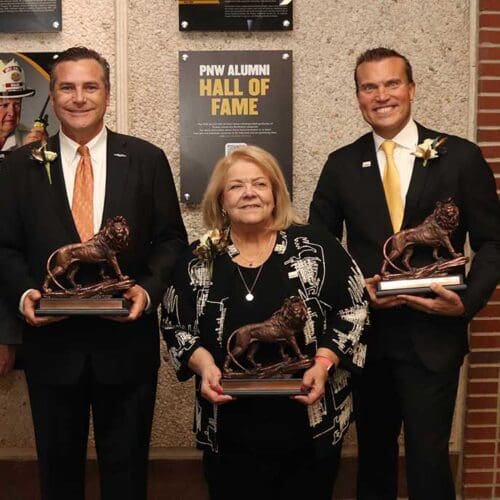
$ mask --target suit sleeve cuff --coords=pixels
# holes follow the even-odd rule
[[[21,315],[24,316],[24,301],[26,297],[30,292],[34,290],[35,289],[27,289],[21,296],[19,302],[18,308]]]
[[[149,293],[145,290],[146,297],[147,303],[146,301],[146,306],[144,311],[147,315],[148,314],[152,311],[152,304],[151,299]]]

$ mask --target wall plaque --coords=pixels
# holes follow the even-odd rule
[[[57,32],[62,30],[62,15],[61,0],[0,0],[0,32]]]
[[[0,163],[11,151],[35,139],[30,139],[30,130],[35,126],[44,126],[48,136],[55,134],[59,127],[59,123],[49,103],[49,76],[51,63],[58,54],[53,52],[0,52],[0,123],[5,122],[0,131]]]
[[[181,200],[188,203],[200,203],[213,167],[218,160],[233,149],[242,145],[253,144],[264,148],[276,157],[282,168],[289,189],[292,194],[292,51],[184,51],[179,53],[179,65],[181,173]]]
[[[203,30],[201,31],[287,31],[293,29],[293,11],[292,0],[179,0],[179,30],[184,31]]]

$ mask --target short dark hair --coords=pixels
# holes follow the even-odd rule
[[[67,61],[77,61],[85,59],[92,59],[98,62],[103,70],[104,82],[107,92],[110,92],[110,68],[109,64],[105,58],[97,52],[84,46],[76,46],[67,49],[59,54],[57,59],[52,63],[50,74],[50,90],[54,90],[55,76],[55,72],[58,65]]]
[[[358,56],[354,72],[354,77],[356,88],[356,94],[359,90],[357,79],[357,70],[360,65],[364,63],[379,61],[387,58],[396,57],[402,59],[405,65],[405,71],[408,83],[414,83],[412,67],[408,59],[398,52],[392,49],[383,47],[379,47],[367,50]]]

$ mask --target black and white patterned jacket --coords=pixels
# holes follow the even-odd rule
[[[351,423],[353,406],[350,384],[350,372],[361,370],[365,362],[366,346],[361,338],[369,309],[362,275],[356,264],[337,240],[323,230],[309,226],[294,226],[278,233],[274,252],[279,258],[279,273],[283,273],[288,288],[284,291],[285,296],[300,296],[307,307],[308,318],[304,331],[305,353],[313,357],[318,347],[326,347],[336,352],[342,362],[330,377],[323,398],[308,407],[309,423],[315,443],[321,451],[339,442]],[[189,358],[198,347],[202,346],[210,350],[216,360],[223,359],[225,352],[222,340],[228,298],[230,293],[228,276],[236,269],[231,257],[237,251],[232,244],[214,260],[212,270],[209,263],[192,254],[199,242],[195,242],[177,263],[172,284],[165,294],[162,305],[161,331],[168,347],[172,363],[180,382],[189,379],[193,374],[188,365]],[[217,451],[217,407],[200,396],[200,378],[197,376],[194,427],[198,448]]]

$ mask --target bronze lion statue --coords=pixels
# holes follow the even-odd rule
[[[117,254],[128,246],[130,232],[127,220],[122,216],[116,216],[107,220],[105,226],[89,240],[84,242],[65,245],[54,251],[47,260],[47,274],[43,286],[43,291],[48,294],[52,291],[50,287],[52,282],[60,288],[66,290],[57,279],[61,277],[65,277],[74,289],[80,286],[75,281],[75,276],[78,271],[80,263],[101,264],[100,274],[103,279],[107,278],[104,273],[105,265],[109,265],[113,270],[119,280],[127,280],[128,276],[123,275],[117,260]],[[56,263],[51,269],[52,261]]]
[[[254,358],[260,343],[274,343],[279,345],[280,353],[282,359],[290,358],[285,352],[285,347],[289,346],[300,360],[307,358],[300,350],[294,335],[303,330],[307,320],[307,309],[303,301],[298,296],[285,299],[282,307],[273,313],[271,317],[262,322],[245,325],[232,332],[227,341],[227,355],[225,359],[223,371],[230,372],[230,363],[233,362],[242,368],[236,360],[246,353],[246,358],[253,367],[259,367]],[[231,350],[230,345],[234,338],[234,346]]]
[[[450,234],[458,227],[459,221],[459,209],[450,198],[442,202],[437,202],[434,211],[418,226],[400,231],[389,238],[384,244],[383,251],[385,257],[381,271],[382,276],[387,274],[387,268],[389,265],[401,271],[398,267],[394,265],[394,260],[401,258],[401,262],[408,271],[412,270],[410,260],[413,254],[415,245],[427,246],[433,248],[433,258],[437,261],[439,258],[438,252],[440,247],[445,247],[454,258],[462,257],[462,254],[456,252],[453,247],[450,240]],[[390,243],[390,252],[386,252]]]

